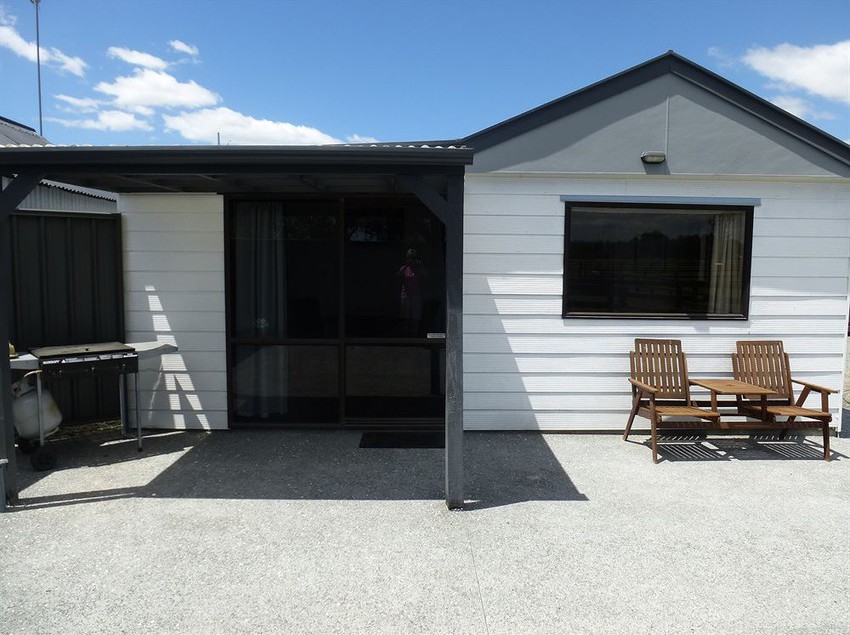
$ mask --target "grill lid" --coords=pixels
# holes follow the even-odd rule
[[[105,342],[99,343],[45,347],[36,348],[31,350],[32,355],[39,359],[47,359],[89,355],[94,355],[112,353],[131,353],[135,352],[135,348],[119,342]]]

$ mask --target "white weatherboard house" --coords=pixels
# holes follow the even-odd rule
[[[462,506],[462,430],[622,431],[629,411],[628,353],[636,337],[681,338],[693,376],[730,377],[730,356],[738,339],[783,339],[796,375],[822,385],[841,387],[850,278],[850,147],[672,52],[464,139],[441,142],[318,147],[0,148],[0,168],[19,177],[5,192],[0,211],[14,209],[18,196],[39,177],[119,192],[123,221],[126,341],[170,341],[180,350],[142,373],[141,419],[145,427],[222,429],[249,426],[446,427],[447,503]],[[830,409],[840,412],[841,395],[835,395]]]
[[[635,337],[681,338],[692,376],[731,377],[730,355],[739,339],[783,339],[795,374],[827,387],[841,388],[847,326],[850,231],[850,147],[680,57],[671,53],[464,139],[475,151],[474,163],[466,171],[464,207],[464,427],[470,429],[621,430],[629,412],[628,353]],[[663,152],[663,163],[643,163],[645,152]],[[841,411],[839,394],[829,404],[835,415]]]

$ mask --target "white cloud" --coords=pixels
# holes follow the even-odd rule
[[[780,81],[788,87],[804,90],[813,95],[840,102],[850,104],[850,39],[830,45],[817,45],[810,47],[802,47],[786,43],[781,44],[773,48],[751,48],[742,59],[750,67],[771,79]]]
[[[199,55],[199,50],[197,46],[191,45],[184,42],[180,40],[174,40],[169,41],[169,45],[176,51],[184,53],[193,56]]]
[[[147,106],[136,106],[132,108],[132,111],[140,115],[149,117],[154,115],[156,111],[154,108]]]
[[[368,136],[362,136],[357,134],[353,134],[346,137],[346,142],[352,144],[356,144],[377,143],[378,139]]]
[[[717,59],[720,67],[725,68],[732,68],[736,63],[735,58],[718,47],[710,47],[707,52],[708,56]]]
[[[106,110],[98,113],[96,119],[66,120],[68,119],[50,118],[49,120],[67,127],[116,132],[122,132],[136,130],[141,130],[148,131],[153,129],[148,122],[137,118],[134,114],[115,110]]]
[[[56,94],[55,98],[70,106],[73,111],[84,113],[95,112],[99,109],[101,102],[91,98],[78,98],[62,94]]]
[[[6,25],[13,26],[16,24],[17,20],[16,16],[9,14],[4,6],[0,5],[0,25]]]
[[[160,58],[150,54],[126,48],[113,46],[108,48],[107,53],[110,57],[116,58],[133,65],[156,70],[164,70],[169,65],[166,61]]]
[[[149,69],[136,69],[134,76],[119,76],[112,83],[101,82],[95,86],[95,90],[113,97],[115,107],[151,115],[151,107],[172,107],[197,108],[216,104],[221,100],[216,94],[193,81],[181,82],[171,75],[162,71],[156,71]]]
[[[296,145],[337,144],[341,141],[314,128],[285,122],[254,118],[225,107],[203,109],[195,112],[187,112],[172,116],[163,115],[166,131],[178,132],[185,139],[195,142],[216,143],[219,132],[222,144],[247,145]]]
[[[61,71],[70,73],[80,77],[84,76],[87,64],[82,58],[67,55],[57,48],[37,47],[35,42],[26,41],[14,27],[14,17],[3,13],[0,28],[0,47],[6,48],[18,56],[35,63],[38,58],[38,51],[40,50],[41,63],[47,66],[54,67]]]
[[[818,110],[812,103],[799,97],[788,95],[780,95],[771,100],[774,104],[783,109],[800,118],[805,119],[809,118],[823,120],[831,120],[836,119],[836,116],[830,112]]]

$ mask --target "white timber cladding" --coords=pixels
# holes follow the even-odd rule
[[[173,429],[227,429],[225,329],[223,202],[222,196],[208,194],[126,194],[120,196],[119,205],[123,223],[125,308],[127,341],[162,341],[176,345],[179,351],[142,364],[139,376],[141,421],[145,427]]]
[[[840,179],[709,178],[697,177],[613,177],[512,174],[497,174],[467,174],[465,188],[464,273],[464,427],[471,430],[519,430],[608,431],[624,429],[630,405],[628,353],[636,336],[682,339],[692,377],[731,377],[731,354],[738,339],[783,339],[795,377],[837,389],[842,388],[850,274],[850,183]],[[761,199],[755,210],[749,320],[562,319],[564,205],[560,196],[629,196],[736,197]],[[829,399],[835,426],[840,424],[841,393]]]

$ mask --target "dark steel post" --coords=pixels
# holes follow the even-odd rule
[[[464,178],[462,174],[447,176],[447,213],[444,220],[446,232],[446,293],[447,315],[446,353],[445,459],[445,473],[446,503],[449,509],[460,509],[464,506],[463,451],[463,239],[463,208]]]
[[[10,210],[0,208],[0,407],[4,443],[1,457],[8,460],[5,470],[5,492],[0,495],[14,505],[17,500],[18,493],[17,482],[17,467],[15,449],[11,386],[11,371],[8,347],[11,329],[9,321],[12,314],[12,264],[10,226]]]
[[[11,214],[43,177],[39,174],[20,174],[4,189],[0,191],[0,429],[3,435],[2,452],[0,459],[4,458],[8,460],[6,467],[5,491],[2,495],[12,504],[16,503],[18,498],[17,469],[15,449],[11,386],[11,371],[8,344],[10,340],[13,292],[12,269]]]
[[[447,189],[445,198],[420,176],[396,175],[396,181],[413,194],[441,220],[445,227],[446,241],[446,393],[445,416],[445,472],[446,504],[451,509],[460,509],[464,506],[463,487],[463,255],[463,210],[464,174],[446,174]]]

